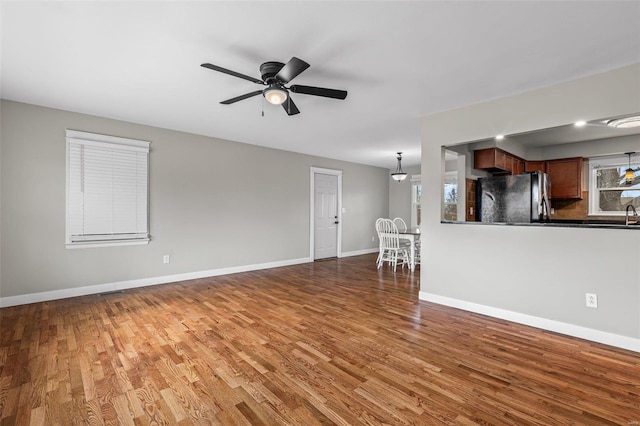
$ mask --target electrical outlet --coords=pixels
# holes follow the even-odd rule
[[[375,242],[375,238],[373,235],[371,238],[372,243],[373,242]]]
[[[593,308],[597,308],[597,294],[587,293],[586,294],[586,307]]]
[[[164,255],[163,258],[163,264],[169,264],[170,262],[170,255]]]

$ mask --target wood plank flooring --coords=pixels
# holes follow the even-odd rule
[[[234,425],[567,425],[638,425],[640,421],[640,355],[418,300],[419,273],[375,269],[375,254],[130,290],[121,293],[82,297],[0,309],[0,425],[37,425],[112,424],[131,425],[173,424]]]

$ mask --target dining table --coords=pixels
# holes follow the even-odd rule
[[[411,228],[407,228],[406,230],[398,230],[398,238],[408,240],[410,244],[410,257],[409,262],[410,270],[413,271],[415,270],[416,262],[415,263],[416,255],[416,244],[419,240],[420,236],[420,227],[415,227]]]

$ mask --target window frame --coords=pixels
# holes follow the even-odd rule
[[[412,175],[410,180],[411,184],[411,227],[413,228],[420,227],[422,215],[421,214],[421,199],[418,199],[417,192],[419,191],[421,195],[422,193],[421,175]]]
[[[454,222],[458,220],[457,208],[459,201],[459,195],[458,190],[459,186],[458,177],[458,172],[454,170],[445,172],[444,177],[443,184],[443,196],[441,201],[442,205],[442,220],[450,221],[446,217],[447,206],[455,206],[456,216]],[[446,187],[448,184],[446,180],[455,179],[456,201],[454,202],[447,202],[446,199],[447,194]]]
[[[589,189],[588,216],[610,216],[614,217],[621,216],[625,216],[625,211],[599,211],[599,196],[601,189],[597,188],[597,171],[601,169],[618,168],[628,168],[629,164],[629,157],[626,155],[617,155],[613,156],[588,158],[589,170]],[[636,168],[640,167],[640,160],[636,159],[631,159],[631,168]],[[632,190],[640,190],[640,188],[635,188]]]
[[[65,247],[69,249],[81,248],[138,245],[146,245],[150,242],[149,225],[149,148],[150,142],[139,140],[66,129],[66,165],[65,222]],[[103,147],[129,153],[134,152],[146,154],[146,173],[144,183],[146,191],[146,198],[140,203],[144,202],[146,209],[144,216],[144,232],[120,233],[110,233],[87,235],[77,234],[73,236],[72,214],[70,206],[72,195],[71,185],[73,183],[70,148],[72,146]],[[137,180],[132,186],[138,187]],[[140,204],[136,203],[136,212]]]

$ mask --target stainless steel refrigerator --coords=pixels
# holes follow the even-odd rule
[[[477,208],[477,219],[482,222],[513,223],[528,223],[548,220],[550,207],[549,200],[550,181],[545,173],[534,172],[517,175],[496,176],[478,179],[476,196]]]

